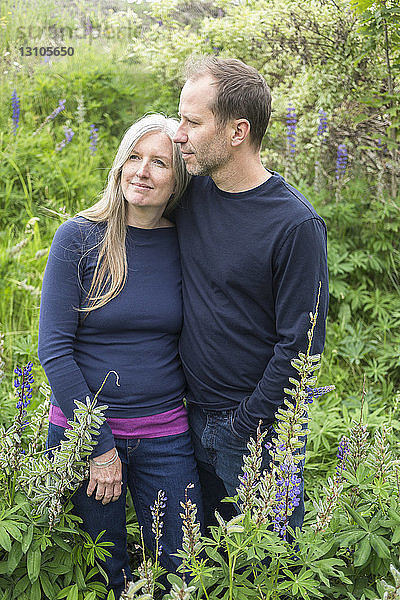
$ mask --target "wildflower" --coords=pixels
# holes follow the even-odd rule
[[[63,100],[59,100],[58,106],[53,110],[51,114],[47,116],[43,122],[36,130],[33,134],[34,135],[35,135],[49,122],[55,119],[58,114],[65,109],[65,105],[66,99],[61,99]]]
[[[296,150],[296,137],[297,117],[295,111],[295,107],[289,106],[287,110],[286,120],[287,128],[287,146],[289,154],[295,155]]]
[[[19,124],[20,114],[20,101],[18,97],[15,89],[14,88],[12,95],[12,119],[13,123],[14,135],[16,135],[16,132]]]
[[[4,345],[4,335],[2,334],[0,334],[0,383],[3,379],[5,374],[4,371],[4,363],[3,359]]]
[[[319,397],[328,393],[334,390],[336,386],[332,385],[329,385],[331,386],[325,386],[317,388],[313,388],[309,386],[306,386],[307,398],[307,402],[311,404],[315,398]]]
[[[86,35],[90,35],[91,34],[93,29],[93,24],[92,26],[91,20],[89,16],[87,16],[86,20],[85,29],[85,33]]]
[[[189,484],[185,490],[185,502],[179,502],[185,512],[179,514],[182,519],[182,528],[183,534],[182,547],[189,559],[194,558],[198,555],[202,548],[201,539],[200,524],[196,522],[197,508],[196,504],[194,504],[188,496],[188,489],[194,487],[194,484]]]
[[[246,446],[250,452],[243,457],[244,464],[242,465],[243,475],[239,477],[240,484],[237,490],[240,501],[239,506],[241,511],[245,512],[254,508],[256,504],[257,491],[260,485],[260,480],[262,460],[263,442],[264,437],[267,435],[268,431],[261,432],[261,420],[257,429],[256,441],[252,437]]]
[[[65,138],[56,146],[55,150],[57,151],[61,151],[67,144],[71,142],[73,135],[74,137],[74,131],[70,128],[68,127],[64,127]]]
[[[318,127],[317,136],[323,140],[327,131],[328,120],[327,119],[327,114],[323,109],[319,109],[319,116]]]
[[[188,586],[184,580],[180,586],[176,583],[173,583],[170,593],[171,600],[191,600],[191,592],[195,591],[196,588],[193,586]]]
[[[81,95],[77,98],[78,102],[77,109],[76,108],[77,120],[80,125],[84,122],[86,113],[86,107],[85,109],[84,99],[83,95]]]
[[[320,499],[318,503],[314,502],[314,505],[317,511],[317,516],[316,523],[311,526],[315,532],[321,532],[325,530],[331,520],[341,492],[343,488],[340,477],[335,477],[333,480],[330,476],[328,479],[328,487],[324,486],[323,490],[325,496],[324,500]]]
[[[344,177],[346,170],[348,158],[348,153],[346,148],[344,144],[340,144],[337,149],[336,172],[336,180],[339,181]]]
[[[91,130],[90,139],[90,151],[93,156],[96,153],[98,140],[98,128],[96,128],[94,124],[90,125]]]
[[[159,541],[162,536],[163,523],[162,518],[166,514],[162,511],[165,510],[167,498],[163,490],[159,490],[154,506],[150,506],[150,510],[152,515],[152,531],[155,535],[156,547],[156,553],[160,556],[162,552],[162,547]]]
[[[348,459],[349,451],[350,453],[349,446],[349,439],[345,436],[343,436],[339,444],[337,453],[338,463],[336,470],[336,476],[342,479],[343,472],[346,468],[346,464]]]
[[[16,406],[18,409],[25,408],[30,404],[30,400],[32,397],[32,391],[31,384],[35,381],[31,373],[33,365],[33,362],[28,362],[26,366],[22,369],[17,366],[14,370],[14,374],[18,375],[14,380],[15,393],[18,399],[17,405]]]
[[[275,504],[273,511],[275,515],[273,519],[274,530],[286,539],[286,530],[289,517],[300,502],[301,485],[302,481],[301,477],[298,477],[299,469],[292,459],[288,455],[284,461],[280,463],[277,469],[277,475],[276,484],[277,488],[275,496]]]

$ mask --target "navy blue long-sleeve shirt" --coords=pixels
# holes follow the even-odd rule
[[[181,255],[183,283],[184,323],[180,341],[180,352],[188,385],[188,400],[211,410],[237,409],[234,424],[236,432],[244,437],[256,429],[259,419],[271,424],[278,406],[283,402],[283,388],[289,386],[288,378],[297,374],[289,362],[301,351],[306,351],[308,343],[307,332],[310,326],[309,313],[314,310],[320,281],[321,291],[318,322],[314,334],[312,353],[322,353],[325,337],[325,323],[328,306],[328,283],[325,224],[307,200],[278,174],[273,173],[269,180],[253,190],[237,193],[220,191],[210,177],[194,177],[176,214],[176,219]]]
[[[127,282],[120,294],[104,306],[86,314],[76,309],[85,306],[86,294],[90,287],[98,255],[98,247],[105,225],[79,218],[65,222],[59,227],[53,240],[43,280],[39,330],[39,357],[48,378],[52,391],[52,403],[59,407],[68,419],[73,418],[74,399],[84,401],[86,396],[92,397],[100,387],[105,376],[111,370],[118,372],[120,387],[116,386],[114,374],[109,377],[99,397],[99,403],[108,405],[107,417],[132,418],[159,414],[180,406],[185,389],[185,381],[178,353],[178,340],[182,322],[181,276],[177,235],[175,227],[151,229],[127,227],[126,247],[128,268]],[[98,456],[115,446],[109,424],[103,423],[93,456]]]

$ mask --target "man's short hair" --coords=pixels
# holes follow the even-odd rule
[[[250,122],[250,142],[255,149],[259,149],[268,124],[271,112],[271,92],[265,80],[257,70],[237,59],[221,58],[214,56],[205,56],[199,57],[193,56],[187,60],[184,67],[184,75],[186,79],[194,81],[206,75],[210,75],[214,78],[217,92],[211,109],[217,120],[217,125],[223,127],[231,119],[244,118]]]

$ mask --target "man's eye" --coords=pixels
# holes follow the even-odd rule
[[[162,160],[158,159],[155,159],[154,161],[157,165],[161,166],[165,166],[165,164]]]
[[[134,160],[139,159],[139,156],[135,154],[131,154],[129,157],[130,160]]]

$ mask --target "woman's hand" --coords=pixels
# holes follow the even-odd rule
[[[95,500],[101,500],[103,505],[109,503],[110,501],[115,502],[119,497],[121,493],[122,483],[122,466],[119,457],[109,466],[103,467],[99,467],[94,464],[93,460],[90,461],[90,478],[86,494],[90,497],[96,488]],[[114,448],[95,458],[95,463],[101,463],[106,462],[115,457],[116,449]]]

